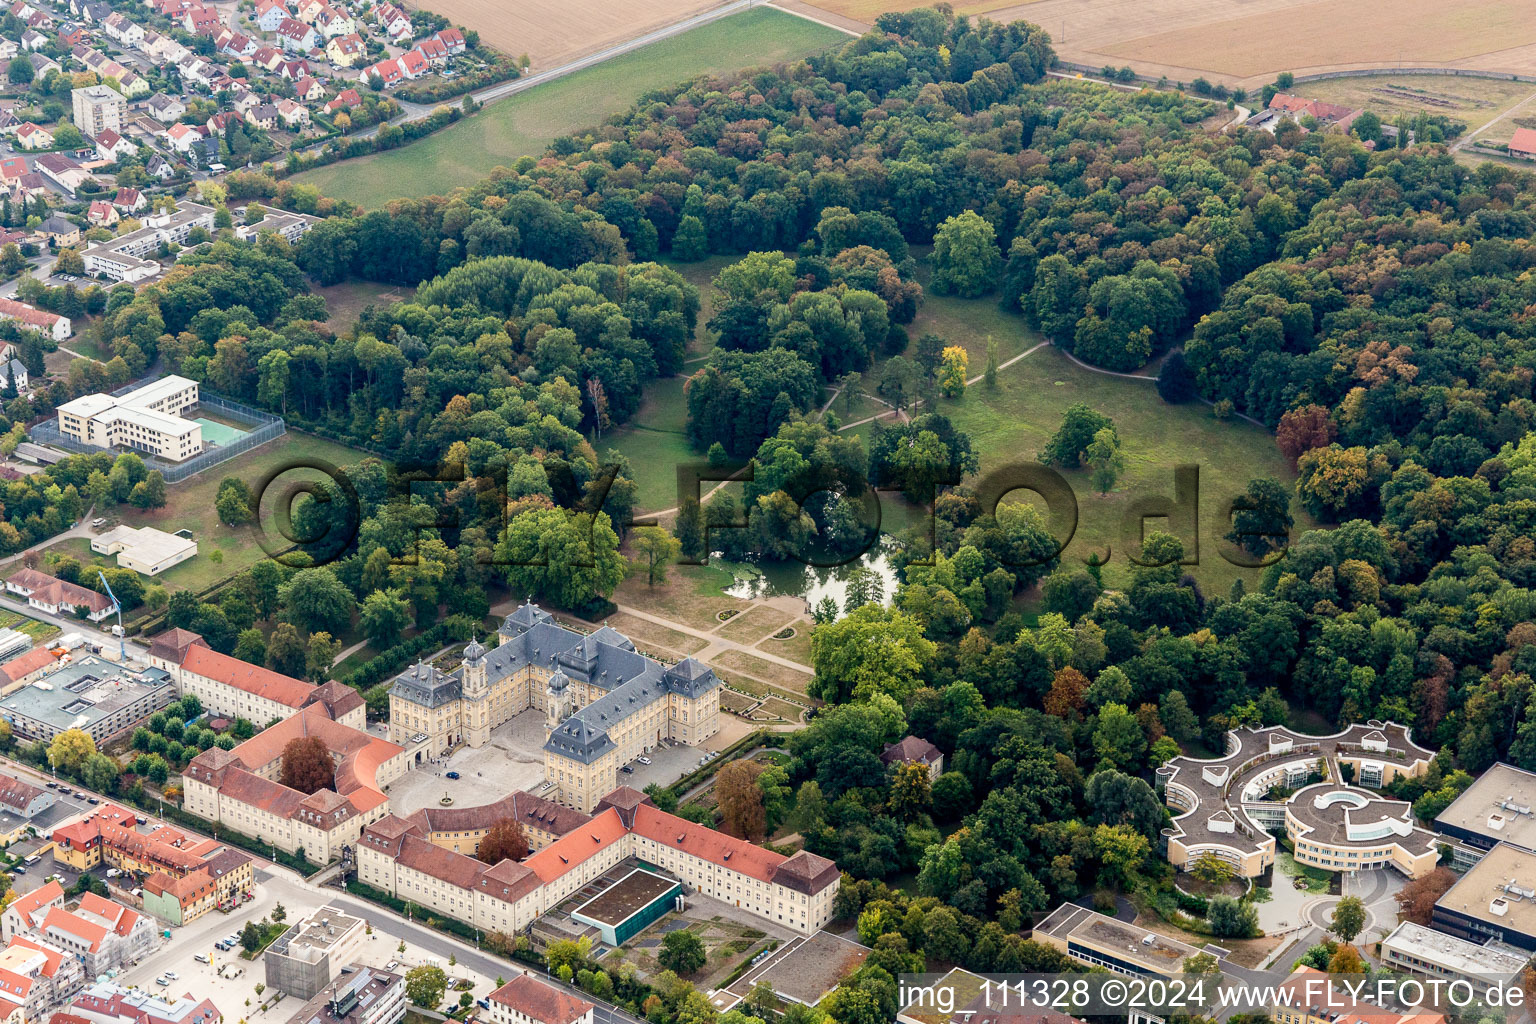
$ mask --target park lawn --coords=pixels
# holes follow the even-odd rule
[[[675,507],[677,503],[677,467],[686,462],[703,461],[703,456],[693,450],[685,434],[686,404],[683,392],[684,380],[681,376],[654,380],[646,386],[645,399],[638,413],[627,423],[593,443],[599,454],[613,447],[629,459],[639,488],[637,512],[651,512]]]
[[[399,149],[334,164],[297,175],[295,181],[319,187],[323,193],[375,209],[395,198],[441,194],[484,178],[493,168],[512,164],[521,156],[541,156],[554,139],[600,123],[633,105],[642,95],[704,75],[797,59],[847,40],[840,31],[765,7],[757,7],[715,21],[488,105],[482,112]]]
[[[117,507],[123,523],[136,527],[150,526],[168,532],[189,529],[199,547],[197,555],[153,578],[170,590],[186,589],[199,592],[267,557],[254,526],[230,527],[219,522],[214,505],[219,483],[228,476],[244,480],[254,491],[269,472],[287,467],[298,467],[306,460],[319,460],[339,468],[355,463],[368,456],[366,452],[291,429],[281,437],[179,483],[169,485],[167,505],[159,509],[141,510],[126,504]],[[266,494],[261,522],[272,523],[276,497],[286,493],[290,484],[322,478],[317,470],[292,468],[277,478]],[[287,545],[274,524],[265,530],[275,551]],[[213,552],[221,552],[222,563],[214,560]]]
[[[1058,427],[1068,406],[1081,401],[1112,418],[1118,431],[1127,463],[1125,472],[1108,496],[1094,492],[1086,469],[1062,471],[1078,499],[1078,528],[1065,553],[1067,564],[1077,564],[1092,551],[1111,554],[1104,575],[1107,586],[1124,586],[1128,581],[1127,541],[1120,524],[1133,500],[1148,496],[1173,496],[1175,466],[1192,463],[1200,467],[1200,564],[1187,568],[1210,594],[1226,594],[1239,577],[1251,591],[1258,582],[1262,570],[1238,568],[1221,557],[1217,543],[1230,528],[1220,522],[1221,506],[1256,477],[1272,477],[1291,489],[1296,476],[1266,430],[1244,421],[1218,421],[1202,401],[1171,407],[1158,398],[1154,384],[1108,376],[1073,365],[1059,350],[1048,346],[1001,372],[996,393],[974,384],[959,401],[941,400],[939,410],[970,435],[984,473],[1013,461],[1034,461]],[[1298,505],[1293,507],[1297,534],[1316,525]],[[1028,500],[1026,492],[1014,492],[1017,500]]]
[[[696,372],[715,347],[715,339],[705,326],[715,313],[715,294],[713,283],[715,276],[725,267],[742,259],[741,254],[709,255],[699,261],[683,262],[667,258],[660,260],[662,264],[676,271],[697,288],[700,294],[700,311],[695,332],[685,351],[685,373]]]

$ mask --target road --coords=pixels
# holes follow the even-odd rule
[[[81,634],[89,643],[101,645],[103,652],[111,655],[115,660],[119,647],[119,640],[108,632],[85,620],[53,615],[34,609],[14,596],[8,594],[0,597],[0,606],[55,626],[65,633],[74,632]],[[126,646],[128,659],[146,661],[148,652],[147,645],[134,641],[127,641]],[[50,541],[57,542],[57,536]]]

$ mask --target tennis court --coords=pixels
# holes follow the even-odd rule
[[[247,432],[232,426],[200,417],[193,420],[202,427],[202,437],[205,445],[225,446],[234,442],[245,436]]]

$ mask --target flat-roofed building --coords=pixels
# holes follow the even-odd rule
[[[1465,869],[1498,843],[1503,842],[1536,851],[1536,773],[1500,761],[1490,767],[1436,817],[1434,824],[1441,835],[1452,840],[1456,866]]]
[[[146,214],[140,219],[143,225],[140,229],[104,242],[93,244],[82,253],[86,272],[116,281],[141,282],[157,276],[163,269],[160,263],[150,257],[160,250],[161,245],[184,245],[192,230],[200,227],[212,231],[215,213],[211,207],[191,202],[181,202],[176,212]]]
[[[127,101],[122,94],[104,84],[72,89],[73,121],[80,131],[93,138],[107,131],[120,132],[126,115]]]
[[[1434,753],[1414,743],[1409,728],[1392,722],[1368,721],[1328,736],[1309,736],[1281,726],[1237,729],[1227,733],[1227,754],[1217,758],[1175,757],[1156,770],[1157,787],[1176,814],[1171,827],[1164,830],[1168,861],[1186,872],[1201,856],[1210,855],[1228,864],[1240,877],[1257,877],[1274,864],[1277,843],[1273,832],[1283,831],[1294,843],[1294,857],[1299,863],[1332,871],[1351,872],[1390,865],[1413,879],[1434,869],[1440,855],[1434,834],[1418,826],[1408,803],[1384,798],[1377,791],[1401,777],[1416,777],[1426,770]],[[1292,791],[1283,799],[1270,799],[1275,789]]]
[[[1171,976],[1182,973],[1184,960],[1201,952],[1199,948],[1068,902],[1060,906],[1033,930],[1033,938],[1052,946],[1081,962],[1123,974]]]
[[[1500,843],[1469,869],[1436,903],[1432,916],[1432,925],[1437,929],[1473,942],[1500,941],[1527,951],[1536,952],[1536,854],[1508,843]]]
[[[344,968],[353,963],[363,947],[367,924],[364,919],[349,914],[336,907],[327,906],[318,909],[286,930],[263,954],[266,985],[286,994],[307,1000],[316,997],[340,978]]]
[[[1495,940],[1484,943],[1473,942],[1404,920],[1381,942],[1381,960],[1385,967],[1441,978],[1475,981],[1507,981],[1519,976],[1531,958],[1529,953]]]
[[[123,447],[145,452],[175,462],[183,461],[203,451],[201,425],[181,415],[199,404],[198,383],[174,374],[119,396],[95,394],[81,396],[57,407],[58,425],[61,433],[81,444],[101,448]]]
[[[314,997],[289,1019],[289,1024],[397,1024],[404,1019],[407,1006],[405,981],[403,975],[358,964],[353,964],[343,968],[339,977]]]
[[[71,729],[82,729],[100,746],[170,704],[176,697],[175,685],[167,673],[155,668],[135,672],[95,656],[86,656],[0,698],[0,717],[9,722],[17,738],[50,741],[61,732]]]
[[[195,540],[149,527],[136,528],[123,524],[91,539],[91,549],[97,553],[116,556],[119,567],[131,569],[145,575],[154,576],[196,555],[198,550]]]

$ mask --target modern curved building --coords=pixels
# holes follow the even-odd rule
[[[1207,852],[1231,865],[1240,877],[1257,877],[1274,864],[1278,833],[1290,838],[1297,863],[1332,871],[1350,872],[1389,865],[1413,879],[1432,871],[1440,855],[1435,835],[1414,823],[1410,804],[1381,796],[1377,790],[1400,777],[1424,773],[1434,753],[1413,743],[1408,727],[1389,722],[1371,721],[1329,736],[1310,736],[1280,726],[1228,732],[1228,754],[1218,759],[1175,758],[1157,770],[1157,786],[1177,817],[1164,834],[1167,860],[1185,871]]]

